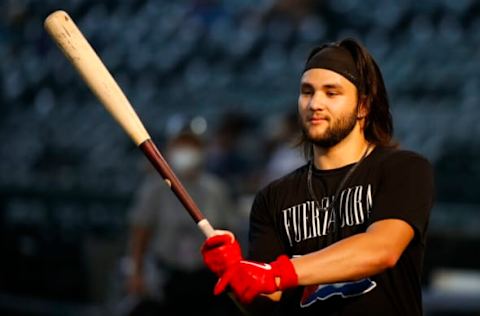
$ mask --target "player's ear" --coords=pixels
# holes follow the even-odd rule
[[[357,110],[357,119],[361,120],[362,119],[366,118],[369,112],[369,104],[366,96],[360,96],[358,101]]]

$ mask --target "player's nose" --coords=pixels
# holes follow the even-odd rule
[[[324,110],[326,106],[325,98],[319,93],[315,93],[309,101],[308,108],[313,111]]]

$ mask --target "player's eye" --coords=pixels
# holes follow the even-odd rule
[[[327,96],[330,97],[334,97],[340,94],[338,91],[332,90],[327,90],[326,93]]]
[[[314,92],[312,88],[308,87],[302,87],[301,90],[301,94],[304,95],[313,95]]]

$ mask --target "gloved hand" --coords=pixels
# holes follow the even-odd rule
[[[298,286],[298,278],[293,265],[286,255],[281,255],[276,260],[269,264],[243,260],[239,261],[235,264],[231,265],[221,277],[217,283],[214,290],[215,295],[221,294],[228,285],[231,288],[240,302],[248,304],[259,294],[269,294],[292,287]]]
[[[207,239],[203,244],[201,248],[201,252],[203,257],[203,260],[207,267],[218,276],[221,277],[228,267],[239,262],[239,261],[243,259],[240,246],[232,234],[222,234],[220,235],[215,235]]]

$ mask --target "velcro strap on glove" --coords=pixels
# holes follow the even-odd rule
[[[277,259],[270,264],[272,268],[275,277],[278,277],[280,280],[278,287],[279,290],[284,290],[288,288],[295,287],[298,285],[298,277],[292,263],[286,255],[280,255]]]

